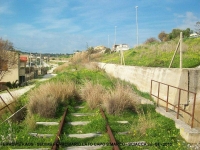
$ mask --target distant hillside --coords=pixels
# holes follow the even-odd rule
[[[169,67],[171,60],[177,45],[178,41],[178,39],[176,40],[165,42],[158,42],[151,44],[145,44],[133,49],[127,50],[129,51],[124,51],[124,57],[126,66],[127,65],[138,66],[159,67]],[[188,38],[183,40],[183,68],[191,68],[196,67],[200,65],[200,38]],[[120,64],[120,53],[113,53],[111,54],[104,54],[100,61],[110,63]],[[174,68],[179,68],[179,58],[180,60],[179,54],[179,50],[176,55],[173,63],[171,67]]]

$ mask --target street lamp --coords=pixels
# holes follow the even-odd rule
[[[137,47],[138,45],[138,23],[137,18],[138,20],[137,15],[137,10],[138,6],[134,7],[136,8],[136,31],[137,43]]]
[[[108,36],[108,49],[109,47],[109,34]]]
[[[116,45],[116,27],[118,26],[115,26],[115,40],[114,45]]]

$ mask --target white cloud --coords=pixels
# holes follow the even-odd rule
[[[183,29],[189,28],[193,30],[196,23],[200,18],[196,17],[192,12],[187,12],[183,15],[181,15],[182,21],[181,19],[181,24],[179,24],[178,28]]]

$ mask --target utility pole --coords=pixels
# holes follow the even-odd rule
[[[138,42],[139,44],[138,39],[138,23],[137,10],[138,6],[134,7],[136,8],[136,35],[137,41],[137,45],[138,47]]]
[[[108,36],[108,49],[109,47],[109,34]]]
[[[116,45],[116,27],[118,26],[115,26],[115,40],[114,45]]]

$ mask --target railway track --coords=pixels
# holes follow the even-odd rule
[[[69,106],[65,109],[61,118],[59,121],[52,119],[51,122],[36,122],[37,127],[43,129],[38,130],[37,128],[32,133],[28,133],[30,137],[34,140],[40,141],[39,146],[38,143],[30,145],[24,141],[29,147],[24,146],[16,147],[21,149],[14,149],[17,150],[22,150],[22,148],[28,148],[34,150],[58,150],[62,149],[67,150],[89,150],[104,149],[109,150],[111,149],[116,150],[123,149],[123,145],[122,147],[118,142],[122,140],[116,140],[115,135],[119,135],[115,129],[115,134],[113,134],[112,130],[109,124],[117,124],[121,127],[128,122],[122,121],[121,125],[117,120],[109,122],[102,108],[93,111],[88,108],[84,105],[79,105],[75,107]],[[46,132],[45,128],[49,128]],[[56,128],[57,132],[54,132]],[[52,138],[49,141],[48,138]],[[125,130],[120,130],[123,131]]]
[[[60,145],[60,137],[62,133],[63,127],[64,127],[66,122],[67,122],[66,118],[65,120],[68,110],[67,108],[63,114],[61,121],[59,125],[59,129],[56,136],[55,140],[51,148],[53,150],[58,150]],[[119,150],[119,146],[118,146],[114,136],[111,129],[109,125],[105,114],[102,108],[100,108],[99,112],[100,112],[103,118],[106,122],[106,127],[105,127],[107,131],[108,136],[109,134],[110,141],[110,145],[112,145],[112,149],[115,150]],[[78,115],[81,116],[81,115],[83,116],[88,115],[83,113]],[[90,148],[92,147],[90,146],[89,146]],[[76,149],[76,147],[73,148]],[[81,146],[84,147],[86,146]],[[97,146],[96,148],[98,148]],[[87,149],[86,147],[85,149]],[[103,146],[103,143],[102,144]]]

